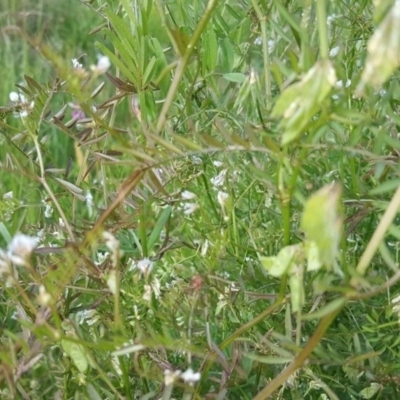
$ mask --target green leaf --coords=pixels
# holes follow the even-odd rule
[[[218,48],[218,43],[216,35],[214,29],[210,26],[203,36],[203,53],[204,51],[203,58],[203,74],[206,74],[206,71],[211,72],[215,70],[217,64]]]
[[[171,214],[172,208],[171,206],[167,206],[162,212],[159,217],[148,239],[148,251],[152,251],[151,250],[155,243],[159,238],[161,232],[168,220]]]
[[[102,398],[97,391],[94,386],[90,383],[88,383],[86,387],[89,397],[92,400],[102,400]]]
[[[62,340],[61,345],[66,354],[70,357],[77,368],[81,373],[85,373],[87,371],[89,364],[84,347],[77,343],[67,340]]]
[[[342,217],[339,208],[341,193],[341,186],[337,184],[325,186],[313,195],[306,203],[301,220],[301,227],[305,233],[309,241],[314,242],[318,250],[320,263],[326,266],[329,270],[334,266],[336,270],[336,259],[338,254],[342,228]],[[315,268],[317,264],[314,259],[312,266]],[[315,251],[313,251],[312,256],[315,257]]]
[[[330,314],[338,309],[343,307],[346,303],[347,299],[343,297],[342,297],[335,299],[329,303],[324,307],[317,311],[309,314],[304,314],[301,316],[301,320],[308,320],[319,319],[325,316]]]
[[[223,75],[223,78],[231,82],[239,83],[243,83],[246,79],[246,75],[242,73],[227,73]]]
[[[260,260],[263,266],[271,276],[280,277],[284,274],[289,271],[292,264],[298,254],[299,249],[299,245],[294,245],[290,246],[287,246],[281,249],[277,256],[267,257],[260,257]]]
[[[384,388],[383,387],[381,384],[374,382],[372,382],[369,387],[366,388],[360,391],[360,396],[365,399],[370,399],[377,393]]]
[[[302,79],[302,80],[288,87],[281,95],[276,103],[272,113],[273,118],[282,116],[283,118],[280,124],[284,131],[282,138],[282,144],[284,145],[294,140],[299,137],[311,120],[311,119],[320,109],[322,102],[329,94],[336,81],[336,76],[334,68],[330,61],[320,61],[312,67]]]
[[[305,298],[303,282],[303,273],[301,265],[296,265],[296,268],[293,268],[289,278],[290,296],[292,308],[292,312],[297,312],[304,304]]]

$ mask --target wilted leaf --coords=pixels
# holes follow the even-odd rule
[[[263,266],[271,276],[278,277],[282,276],[282,275],[290,270],[290,267],[295,259],[295,258],[298,253],[299,249],[299,245],[294,245],[292,246],[287,246],[281,249],[277,256],[267,257],[261,257],[260,259]]]
[[[277,117],[283,116],[280,126],[283,128],[282,144],[286,144],[295,139],[300,135],[313,116],[320,110],[321,103],[329,94],[336,81],[336,74],[330,60],[321,61],[314,65],[307,73],[302,80],[290,86],[282,93],[275,106],[272,112],[272,116]]]
[[[400,1],[395,1],[393,6],[389,11],[368,42],[368,54],[365,68],[362,75],[362,80],[358,88],[359,91],[362,91],[365,84],[377,87],[386,81],[394,71],[400,64]]]
[[[338,254],[341,235],[342,221],[342,217],[339,211],[339,205],[341,193],[341,187],[337,184],[325,186],[313,195],[306,203],[301,220],[301,227],[306,234],[309,241],[314,242],[318,249],[319,257],[319,261],[329,269],[336,265],[336,258]],[[314,259],[312,267],[316,267],[316,262]],[[315,250],[311,256],[315,257]]]
[[[384,387],[380,384],[375,382],[372,382],[370,386],[364,389],[360,392],[360,395],[365,399],[369,399],[371,398],[383,388]]]

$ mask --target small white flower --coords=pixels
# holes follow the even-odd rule
[[[191,159],[193,164],[198,165],[202,164],[202,159],[200,157],[196,156],[192,156]]]
[[[83,65],[81,63],[80,64],[78,60],[74,58],[74,59],[71,60],[73,65],[73,68],[76,69],[82,69],[83,67]]]
[[[185,372],[181,374],[181,378],[186,382],[191,384],[196,382],[200,380],[201,378],[201,373],[199,372],[195,372],[191,369],[193,368],[188,368]]]
[[[343,88],[343,82],[342,80],[338,80],[335,85],[338,88]],[[347,79],[345,86],[347,89],[351,84],[351,80],[349,79]]]
[[[91,69],[95,74],[100,75],[105,73],[110,68],[111,64],[110,60],[107,56],[103,55],[99,55],[97,65],[93,65],[92,64]]]
[[[225,192],[219,191],[217,197],[218,202],[223,210],[228,199],[229,198],[229,194]]]
[[[39,304],[43,306],[48,306],[51,300],[51,296],[46,290],[44,286],[45,285],[40,285],[39,289],[39,293],[37,299]]]
[[[181,196],[184,201],[185,200],[191,200],[196,198],[197,197],[196,194],[193,193],[189,191],[186,190],[181,193]]]
[[[201,254],[204,258],[206,256],[209,246],[210,242],[206,239],[204,243],[201,248]]]
[[[8,256],[12,262],[18,265],[26,265],[28,259],[33,251],[38,245],[38,239],[24,234],[19,233],[14,236],[8,247]]]
[[[340,48],[341,47],[337,46],[331,49],[329,53],[329,57],[333,58],[337,56],[340,50]]]
[[[158,299],[160,297],[161,293],[161,286],[160,281],[156,278],[154,278],[151,284],[152,292],[153,292],[156,299]]]
[[[199,209],[199,205],[195,203],[185,203],[184,206],[184,213],[185,215],[189,215],[193,213],[198,209]]]
[[[20,100],[20,96],[24,96],[22,95],[21,95],[15,92],[10,92],[9,97],[12,102],[18,102],[22,101]]]
[[[111,252],[115,252],[115,251],[119,250],[120,244],[119,240],[115,238],[112,234],[106,231],[103,232],[103,237],[106,241],[105,243]]]
[[[79,311],[76,315],[79,324],[87,323],[90,326],[94,325],[98,320],[99,322],[100,317],[96,310],[94,309],[85,309],[87,310]]]
[[[262,44],[262,40],[261,36],[258,36],[254,41],[254,45],[260,46]]]
[[[46,203],[45,208],[45,213],[44,211],[45,218],[51,218],[52,215],[54,210],[53,209],[50,203]]]
[[[154,265],[153,261],[148,258],[145,258],[137,262],[137,268],[140,272],[142,274],[146,276],[150,275],[151,271],[152,272]]]
[[[331,27],[332,24],[336,18],[336,16],[337,15],[333,14],[327,17],[327,21],[328,27]]]
[[[88,209],[89,216],[91,217],[93,213],[93,207],[94,205],[93,201],[93,197],[89,190],[85,196],[85,202]]]
[[[103,233],[103,237],[106,241],[105,243],[111,252],[111,258],[113,267],[116,267],[119,261],[123,254],[123,252],[120,248],[120,243],[118,239],[114,237],[110,232],[104,231]]]
[[[223,162],[218,160],[214,160],[216,161],[213,161],[213,165],[218,168],[222,167],[223,166]]]
[[[142,298],[146,301],[150,301],[151,299],[151,295],[152,291],[151,289],[151,285],[144,285],[144,291],[145,291]]]
[[[164,382],[166,386],[172,385],[177,378],[181,375],[181,370],[171,371],[167,369],[165,370],[164,371]]]
[[[34,107],[34,101],[28,101],[28,99],[21,93],[14,92],[10,92],[9,97],[12,102],[13,102],[15,107],[18,107],[18,112],[14,113],[14,116],[24,118],[31,112]]]
[[[9,199],[13,199],[13,191],[12,191],[5,193],[3,196],[3,200]]]
[[[108,275],[107,280],[107,286],[109,287],[110,291],[113,295],[116,295],[117,293],[117,279],[116,272],[115,270],[111,270]]]
[[[272,53],[275,47],[275,41],[273,39],[269,39],[267,43],[268,47],[268,52],[269,54]]]
[[[91,208],[92,206],[93,208],[93,197],[89,190],[85,196],[85,200],[87,207]]]
[[[215,187],[219,187],[223,185],[225,181],[227,172],[227,169],[224,169],[216,176],[210,180],[213,186]]]

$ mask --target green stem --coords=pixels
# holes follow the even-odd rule
[[[368,267],[387,231],[397,214],[400,207],[400,187],[398,187],[378,226],[375,231],[366,248],[360,259],[356,268],[357,273],[362,276],[365,274]]]
[[[320,55],[323,60],[327,60],[329,56],[329,48],[328,33],[327,26],[326,7],[325,0],[316,0],[317,11],[318,27],[320,43]]]
[[[251,0],[254,9],[260,22],[261,29],[263,50],[264,68],[265,91],[266,93],[266,109],[270,111],[271,105],[271,88],[270,69],[269,64],[270,64],[268,48],[267,26],[266,17],[264,16],[262,11],[255,0]]]
[[[165,125],[168,113],[171,107],[183,76],[186,67],[198,41],[208,22],[212,15],[213,11],[219,0],[209,0],[206,9],[195,30],[183,56],[179,59],[175,75],[170,87],[165,101],[157,122],[156,131],[161,132]]]
[[[266,399],[288,380],[293,373],[298,369],[301,368],[314,349],[320,342],[326,331],[346,304],[342,306],[329,315],[325,316],[320,322],[316,330],[306,346],[286,368],[277,376],[262,390],[252,399],[254,400],[262,400]]]

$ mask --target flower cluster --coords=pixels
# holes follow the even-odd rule
[[[26,118],[33,109],[34,107],[34,101],[30,100],[27,99],[22,93],[18,93],[13,91],[14,92],[10,92],[9,97],[12,103],[12,105],[15,110],[14,116],[17,117]]]
[[[19,233],[14,236],[14,237],[5,251],[0,248],[0,277],[5,277],[6,286],[12,286],[14,280],[18,278],[16,270],[12,268],[12,264],[22,266],[28,266],[30,257],[33,251],[38,246],[38,239]]]

